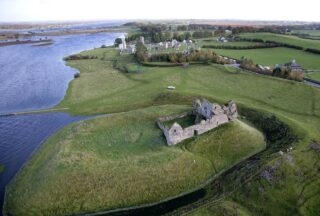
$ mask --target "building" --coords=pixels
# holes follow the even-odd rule
[[[120,38],[122,40],[121,49],[119,44],[119,47],[121,50],[128,48],[127,47],[125,37],[123,34]]]
[[[143,44],[145,44],[145,41],[143,36],[140,36],[139,41]]]
[[[178,45],[178,41],[175,39],[174,38],[171,42],[171,46],[172,48],[176,46],[177,43]]]
[[[216,40],[219,42],[228,42],[228,40],[224,37],[220,37]]]
[[[285,64],[284,66],[288,68],[289,69],[299,71],[303,71],[303,69],[301,65],[297,64],[295,59],[294,59],[290,62]]]
[[[174,145],[182,141],[204,133],[209,131],[219,126],[219,125],[227,123],[236,119],[238,115],[236,104],[232,101],[228,102],[225,106],[220,106],[219,104],[211,103],[206,100],[201,101],[197,99],[194,103],[194,109],[192,112],[188,112],[173,116],[162,117],[158,119],[157,123],[159,127],[163,132],[166,139],[168,145]],[[189,116],[194,116],[195,120],[194,125],[184,128],[175,121]],[[170,122],[174,121],[174,123],[170,127],[166,126],[166,122]]]
[[[299,71],[303,72],[304,70],[302,66],[296,63],[296,60],[293,59],[291,62],[283,64],[276,64],[274,68],[280,68],[284,67],[289,70]]]

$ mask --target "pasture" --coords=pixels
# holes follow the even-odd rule
[[[240,38],[251,39],[261,39],[264,41],[272,41],[276,42],[289,44],[302,47],[305,49],[309,48],[314,49],[319,49],[320,51],[320,41],[318,40],[303,39],[295,36],[288,35],[284,35],[268,33],[243,33],[245,34],[240,34]]]
[[[263,65],[268,66],[273,66],[276,64],[282,64],[287,63],[294,59],[297,60],[295,61],[306,69],[320,69],[320,55],[310,53],[303,51],[292,49],[290,48],[278,47],[276,48],[252,49],[248,50],[244,50],[214,49],[216,53],[221,55],[226,56],[237,59],[241,59],[241,57],[245,57],[251,59],[254,63]]]

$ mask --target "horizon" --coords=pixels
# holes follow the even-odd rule
[[[241,2],[233,0],[228,1],[227,3],[215,0],[211,1],[205,0],[200,0],[195,4],[186,4],[164,0],[157,5],[151,4],[146,0],[138,0],[133,2],[126,0],[122,1],[122,4],[118,2],[107,2],[100,0],[91,0],[90,2],[82,0],[78,1],[72,0],[65,2],[58,0],[53,2],[49,0],[0,0],[0,23],[21,22],[80,22],[122,20],[221,20],[271,22],[320,22],[320,18],[317,14],[317,10],[319,3],[309,0],[288,5],[288,3],[272,0],[258,3],[251,0],[245,0]]]

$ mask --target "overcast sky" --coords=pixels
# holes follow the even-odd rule
[[[287,0],[197,0],[193,1],[165,0],[104,0],[0,0],[0,22],[15,21],[51,21],[74,20],[99,20],[122,19],[231,19],[254,20],[281,20],[320,21],[320,15],[319,11],[320,1],[316,0],[291,1]]]

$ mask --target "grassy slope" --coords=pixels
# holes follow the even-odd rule
[[[223,201],[216,205],[215,205],[204,208],[199,209],[191,213],[190,216],[214,216],[229,215],[246,216],[250,216],[252,215],[249,210],[244,208],[238,204],[234,202],[228,201]]]
[[[70,87],[65,98],[58,107],[70,107],[73,114],[90,114],[107,113],[125,111],[152,105],[156,103],[159,99],[159,95],[171,92],[166,89],[169,84],[177,87],[174,93],[178,93],[182,95],[201,95],[225,102],[230,99],[234,99],[239,103],[245,104],[288,115],[303,114],[304,118],[315,114],[320,115],[320,102],[315,99],[320,93],[319,89],[313,88],[296,82],[270,77],[260,76],[244,73],[232,73],[237,69],[227,68],[219,65],[205,66],[191,66],[187,68],[180,67],[170,68],[154,68],[142,67],[142,73],[121,73],[111,67],[112,61],[90,60],[82,60],[80,61],[73,61],[68,64],[82,71],[81,77],[71,82]],[[112,49],[97,49],[91,52],[98,56],[109,55],[109,60],[115,56]],[[168,102],[172,103],[177,101],[173,100]]]
[[[252,214],[269,214],[271,208],[275,210],[275,215],[287,215],[281,210],[284,206],[288,206],[285,210],[291,209],[296,215],[297,211],[307,212],[305,209],[317,210],[317,199],[308,198],[313,196],[312,191],[317,191],[318,185],[317,181],[312,177],[317,169],[313,166],[316,160],[313,152],[307,151],[310,138],[320,140],[320,90],[300,83],[269,77],[259,76],[243,73],[234,73],[236,69],[231,69],[220,66],[193,66],[188,68],[144,68],[144,72],[140,74],[120,74],[126,82],[135,82],[136,86],[132,88],[122,86],[122,90],[116,94],[100,95],[90,102],[100,102],[102,106],[98,106],[95,112],[106,112],[117,111],[110,108],[114,100],[121,104],[121,110],[127,110],[136,107],[147,106],[157,102],[156,98],[162,93],[167,92],[166,86],[173,85],[177,87],[175,93],[181,96],[188,95],[200,95],[220,101],[234,99],[237,103],[274,113],[283,120],[299,131],[303,139],[296,148],[292,156],[297,161],[294,165],[298,172],[306,174],[299,176],[294,175],[290,170],[290,164],[284,163],[284,168],[279,172],[289,180],[287,184],[277,181],[265,188],[264,202],[257,198],[260,193],[246,194],[246,188],[240,191],[236,202],[243,203],[255,203],[256,208],[251,210]],[[69,91],[68,96],[62,105],[79,108],[73,109],[73,113],[87,113],[92,107],[80,94],[77,100],[81,100],[81,105],[73,102],[76,98],[74,91]],[[82,86],[86,86],[86,80],[80,79],[72,82],[71,88],[81,92]],[[83,73],[87,75],[87,70],[82,70],[82,62],[74,62],[73,66],[80,69]],[[91,73],[91,78],[96,80],[95,86],[104,86],[95,75]],[[258,188],[262,180],[258,179],[252,182],[252,187]],[[105,78],[109,76],[110,68],[103,68]],[[293,207],[292,202],[304,202],[304,205]],[[93,65],[89,65],[99,71],[102,63]],[[307,184],[308,189],[304,197],[300,196]],[[129,104],[121,100],[123,97],[129,100]],[[165,101],[169,103],[177,103],[177,101]],[[134,104],[130,97],[135,97]],[[309,183],[304,180],[310,178]],[[97,50],[93,52],[106,52]],[[109,96],[113,99],[108,100]]]
[[[187,108],[183,106],[163,106],[134,111],[124,114],[119,114],[109,117],[103,117],[74,124],[61,131],[50,139],[40,150],[18,177],[10,188],[6,209],[14,215],[61,215],[128,206],[158,201],[195,188],[211,176],[253,153],[257,152],[264,148],[264,138],[260,132],[240,121],[224,125],[209,133],[174,147],[167,147],[161,132],[156,126],[155,121],[158,116],[181,111]]]
[[[320,69],[320,55],[310,53],[303,51],[288,48],[284,48],[273,48],[245,50],[230,50],[216,49],[215,52],[222,55],[238,59],[241,59],[242,56],[252,59],[254,63],[265,65],[273,66],[276,64],[283,64],[289,62],[293,59],[296,59],[297,63],[301,64],[304,68],[309,69]]]
[[[302,175],[295,176],[290,170],[290,164],[284,163],[281,175],[291,180],[284,185],[277,181],[271,187],[266,187],[265,198],[263,202],[257,198],[255,194],[249,194],[240,190],[236,202],[254,203],[259,208],[266,212],[273,205],[280,209],[289,202],[301,199],[299,192],[308,184],[308,189],[304,198],[308,198],[315,189],[319,188],[316,181],[312,181],[312,176],[316,170],[314,166],[316,159],[313,152],[307,151],[310,138],[320,140],[320,90],[303,84],[270,77],[259,76],[245,73],[234,73],[235,69],[227,68],[220,66],[191,66],[187,68],[144,68],[142,73],[127,74],[118,72],[111,67],[112,61],[91,60],[73,61],[68,64],[81,70],[81,78],[72,81],[65,100],[59,106],[70,107],[73,114],[85,114],[106,113],[130,110],[157,104],[185,103],[186,95],[199,95],[222,102],[233,99],[240,104],[274,113],[297,130],[303,139],[296,147],[292,156],[296,162],[294,166]],[[91,52],[108,60],[114,59],[115,53],[109,49],[98,49]],[[317,200],[311,199],[298,209],[302,211],[307,208],[316,209]],[[166,88],[169,84],[177,87],[173,94],[169,94]],[[260,181],[253,181],[252,187],[258,186]],[[252,212],[256,215],[259,211],[252,208]],[[311,182],[304,182],[308,177]],[[290,192],[292,188],[296,188]]]
[[[268,41],[272,41],[290,44],[303,47],[306,48],[320,49],[320,41],[316,40],[312,40],[299,38],[294,36],[286,35],[275,34],[269,33],[245,33],[240,35],[240,37],[244,38],[253,39],[261,39],[265,41],[270,40]]]

